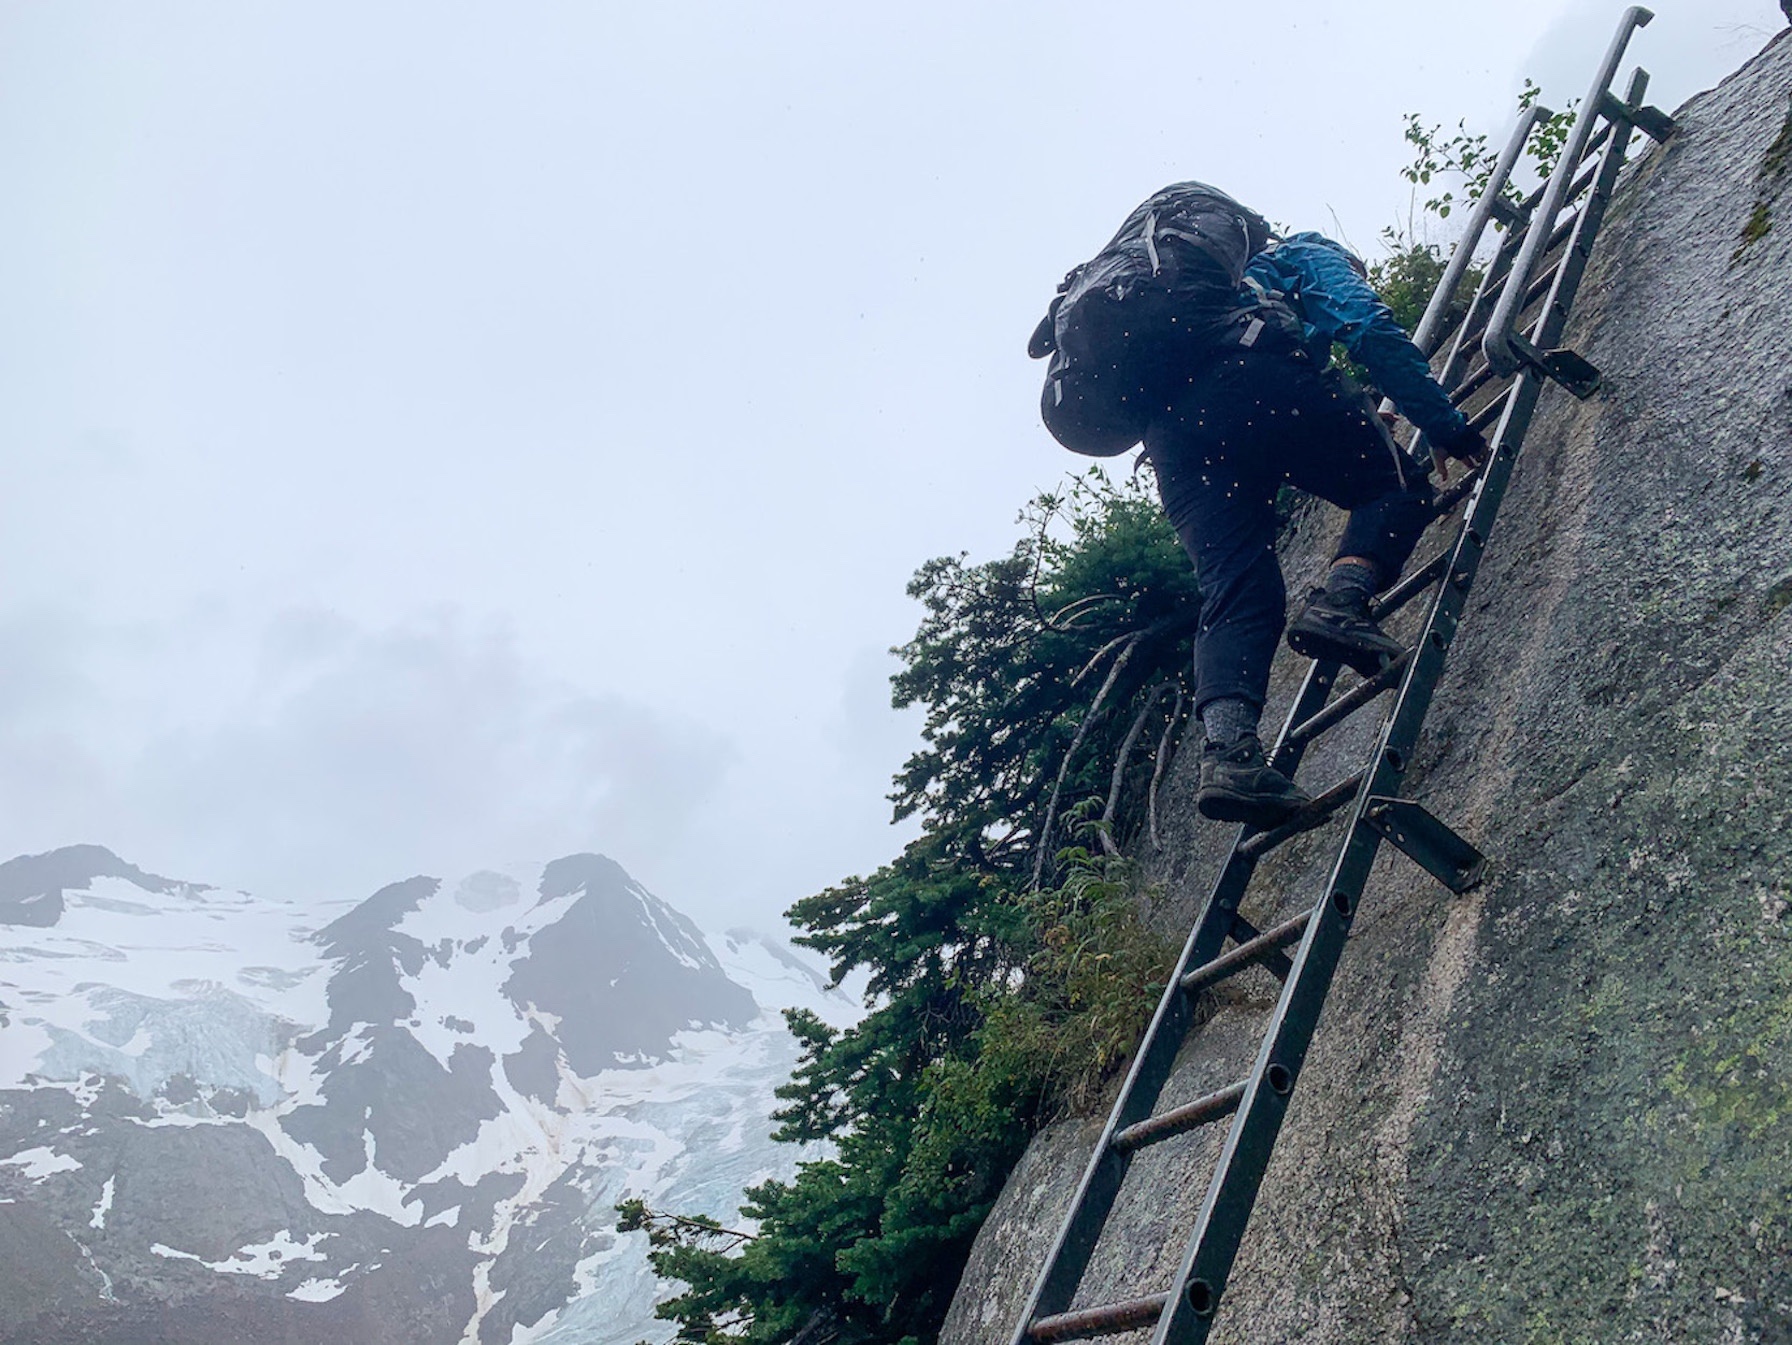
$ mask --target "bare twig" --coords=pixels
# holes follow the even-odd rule
[[[1111,835],[1128,762],[1149,716],[1172,685],[1161,683],[1152,689],[1129,729],[1117,753],[1107,798],[1101,820],[1104,825],[1097,829],[1102,847],[1111,856],[1118,856],[1119,850]]]
[[[1061,762],[1041,828],[1031,884],[1036,891],[1042,878],[1053,826],[1063,786],[1072,760],[1098,715],[1103,703],[1145,635],[1136,631],[1119,655],[1102,686],[1094,698]]]
[[[1157,817],[1157,802],[1159,786],[1169,760],[1172,738],[1178,727],[1184,706],[1185,696],[1182,688],[1179,684],[1176,689],[1176,701],[1157,748],[1156,760],[1148,796],[1148,826],[1151,843],[1155,850],[1161,851],[1163,847],[1158,834]]]
[[[1071,677],[1069,685],[1075,686],[1114,648],[1130,641],[1135,643],[1144,637],[1145,632],[1133,630],[1116,637],[1103,646]]]
[[[621,1231],[646,1231],[653,1242],[674,1241],[682,1238],[715,1240],[724,1244],[719,1250],[727,1252],[747,1242],[757,1240],[757,1234],[724,1226],[708,1218],[687,1216],[653,1209],[637,1198],[621,1202],[617,1208],[622,1216],[618,1225]]]
[[[1086,611],[1102,604],[1127,600],[1128,595],[1109,593],[1100,593],[1085,596],[1070,603],[1049,617],[1041,616],[1042,623],[1056,632],[1070,629],[1069,623]]]
[[[1029,579],[1029,596],[1036,617],[1047,627],[1052,627],[1052,618],[1046,617],[1039,605],[1038,582],[1042,569],[1045,552],[1046,532],[1059,507],[1057,496],[1047,496],[1041,497],[1049,503],[1040,516],[1038,531],[1033,550],[1033,562]]]

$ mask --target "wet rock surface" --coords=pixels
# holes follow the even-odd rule
[[[1344,958],[1212,1338],[1224,1342],[1792,1342],[1792,615],[1792,216],[1792,44],[1783,37],[1732,78],[1677,112],[1681,130],[1665,148],[1637,147],[1578,300],[1568,340],[1605,371],[1606,388],[1589,403],[1546,392],[1430,717],[1408,791],[1481,845],[1493,861],[1483,887],[1457,898],[1384,849]],[[1036,1140],[982,1234],[942,1338],[949,1345],[1006,1341],[1099,1127],[1070,1121]],[[1080,1303],[1167,1287],[1204,1190],[1216,1137],[1154,1151],[1135,1165],[1123,1216],[1098,1251]],[[1276,983],[1256,971],[1237,981],[1179,1065],[1173,1102],[1247,1063]],[[1193,917],[1231,837],[1192,819],[1192,761],[1183,760],[1164,852],[1149,859],[1181,926]],[[1252,918],[1294,913],[1321,891],[1336,830],[1285,847],[1260,872]],[[1360,763],[1372,724],[1322,742],[1301,770],[1309,788],[1330,784]],[[1285,558],[1292,590],[1324,561],[1337,519],[1323,509],[1307,515]],[[1285,707],[1299,669],[1285,659],[1274,692]]]

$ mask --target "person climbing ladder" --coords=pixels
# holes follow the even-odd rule
[[[1194,650],[1196,711],[1205,732],[1197,808],[1207,818],[1271,827],[1310,800],[1306,792],[1267,763],[1257,734],[1274,650],[1283,630],[1287,592],[1274,550],[1276,494],[1284,483],[1351,511],[1330,573],[1286,630],[1289,644],[1305,657],[1335,659],[1371,676],[1401,652],[1369,616],[1370,599],[1396,581],[1434,512],[1426,468],[1398,446],[1368,398],[1330,359],[1333,342],[1341,343],[1441,454],[1478,464],[1487,447],[1431,376],[1427,362],[1368,283],[1362,261],[1320,233],[1251,237],[1261,218],[1203,183],[1182,183],[1159,192],[1134,211],[1109,247],[1070,276],[1029,349],[1054,355],[1045,401],[1046,424],[1073,450],[1111,452],[1118,439],[1142,437],[1166,513],[1197,569],[1203,601]],[[1092,369],[1101,383],[1075,407],[1079,432],[1094,418],[1125,422],[1097,446],[1064,430],[1063,393]],[[1229,273],[1234,282],[1217,312],[1214,277]],[[1127,313],[1127,321],[1092,321],[1091,314]],[[1248,258],[1239,256],[1241,237],[1257,244]],[[1106,291],[1092,295],[1091,278],[1106,282]]]

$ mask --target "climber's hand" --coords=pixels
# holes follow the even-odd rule
[[[1432,447],[1447,457],[1462,461],[1472,466],[1479,466],[1485,462],[1490,451],[1488,443],[1480,432],[1465,424],[1462,430],[1434,442]]]
[[[1487,460],[1490,448],[1482,434],[1466,424],[1459,432],[1432,442],[1434,464],[1440,481],[1447,483],[1449,479],[1448,460],[1455,459],[1473,467],[1479,467]]]

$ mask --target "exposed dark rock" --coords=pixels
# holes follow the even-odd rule
[[[481,1324],[481,1345],[508,1345],[517,1326],[531,1326],[566,1303],[576,1289],[572,1268],[593,1249],[590,1245],[597,1231],[591,1216],[591,1200],[577,1172],[567,1172],[533,1204],[526,1221],[513,1228],[504,1254],[495,1263],[488,1278],[491,1288],[503,1296]]]
[[[602,856],[589,854],[558,859],[544,870],[540,890],[543,904],[578,892],[578,898],[553,927],[552,937],[535,941],[506,984],[505,992],[520,1006],[544,1010],[560,1018],[557,1033],[570,1065],[581,1074],[663,1058],[673,1035],[693,1025],[745,1026],[758,1012],[750,993],[728,979],[692,923],[633,882],[619,864]]]
[[[559,1045],[537,1024],[517,1051],[503,1058],[505,1074],[511,1086],[523,1095],[545,1103],[552,1103],[557,1095],[560,1079],[558,1067]]]
[[[92,845],[75,845],[33,856],[22,856],[0,864],[0,924],[40,927],[55,926],[65,909],[63,891],[85,889],[98,877],[114,877],[128,880],[147,892],[168,893],[187,886],[199,892],[206,889],[149,874],[123,861],[107,849]]]
[[[105,1237],[135,1246],[165,1245],[210,1261],[226,1260],[238,1247],[264,1242],[283,1230],[309,1230],[319,1218],[308,1206],[299,1176],[276,1157],[265,1135],[245,1126],[168,1126],[153,1128],[133,1127],[121,1133],[111,1169],[117,1176]]]
[[[331,1014],[329,1033],[347,1032],[355,1023],[385,1024],[407,1019],[416,1007],[413,999],[402,987],[400,974],[415,975],[426,960],[426,951],[418,939],[396,932],[394,927],[440,887],[438,879],[417,877],[387,886],[312,937],[332,956],[343,959],[343,967],[332,976],[327,990]]]
[[[91,1263],[75,1240],[56,1222],[30,1204],[20,1201],[0,1201],[0,1266],[5,1266],[6,1293],[0,1295],[0,1342],[43,1315],[79,1308],[101,1297],[105,1287],[104,1277]]]
[[[1792,324],[1792,232],[1774,227],[1735,247],[1758,202],[1781,207],[1781,179],[1764,170],[1786,122],[1792,43],[1782,38],[1730,81],[1679,111],[1680,133],[1626,172],[1568,335],[1606,374],[1606,391],[1587,404],[1551,390],[1534,425],[1410,777],[1412,793],[1483,846],[1494,862],[1482,889],[1454,898],[1393,853],[1377,865],[1211,1339],[1220,1342],[1792,1342],[1792,636],[1776,586],[1792,569]],[[1038,1139],[983,1230],[942,1338],[943,1345],[1005,1343],[1094,1137],[1077,1122]],[[1171,1284],[1223,1127],[1201,1138],[1147,1152],[1084,1287],[1091,1303]],[[1184,1053],[1166,1105],[1243,1073],[1277,986],[1255,971],[1216,998],[1213,1018]],[[1181,762],[1165,855],[1152,861],[1183,924],[1206,892],[1228,837],[1193,820],[1187,759]],[[1337,834],[1328,830],[1285,847],[1264,868],[1258,924],[1295,912],[1321,892]],[[1302,780],[1323,785],[1348,774],[1368,747],[1368,724],[1310,754]],[[1294,577],[1319,568],[1335,523],[1313,513],[1287,554]],[[1271,722],[1287,704],[1296,668],[1279,666]]]
[[[502,1107],[489,1082],[494,1055],[488,1048],[462,1043],[455,1048],[447,1069],[407,1031],[389,1025],[362,1028],[359,1035],[330,1046],[322,1061],[328,1072],[322,1088],[324,1103],[295,1109],[282,1118],[281,1127],[295,1139],[313,1146],[324,1156],[323,1170],[332,1182],[344,1182],[368,1166],[368,1139],[379,1168],[406,1181],[417,1181],[438,1166],[454,1149],[476,1137],[482,1121],[499,1115]]]
[[[221,1088],[210,1092],[206,1103],[215,1114],[239,1119],[247,1115],[249,1109],[255,1102],[254,1096],[245,1090],[228,1088]]]

